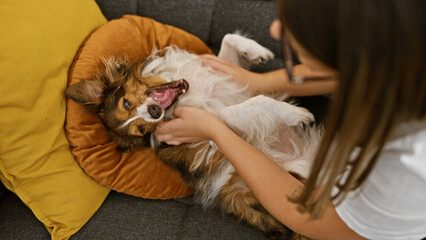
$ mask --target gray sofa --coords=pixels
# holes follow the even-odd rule
[[[238,221],[231,216],[224,215],[218,209],[203,209],[192,201],[192,197],[182,199],[162,200],[151,200],[134,197],[112,191],[101,207],[86,225],[70,239],[267,239],[262,233],[244,223]],[[257,67],[253,70],[262,72],[282,67],[280,43],[269,37],[269,25],[275,17],[275,8],[273,0],[96,0],[105,16],[109,19],[119,18],[125,14],[139,15],[153,18],[158,21],[179,27],[199,37],[217,52],[222,38],[226,33],[233,32],[238,29],[273,51],[277,55],[275,59],[266,64]],[[0,239],[50,239],[49,235],[43,224],[39,222],[28,208],[14,194],[10,192],[0,182]],[[319,104],[323,99],[313,98],[298,100],[315,113],[323,113],[325,104]],[[314,108],[308,105],[314,102]],[[316,114],[318,119],[322,117]]]

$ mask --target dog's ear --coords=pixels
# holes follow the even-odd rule
[[[126,59],[125,59],[118,57],[111,57],[109,58],[101,58],[102,61],[105,67],[103,73],[102,71],[99,77],[100,78],[102,78],[108,85],[112,85],[115,83],[120,82],[124,79],[125,79],[131,66],[130,62]]]
[[[65,92],[66,96],[86,106],[87,109],[93,112],[97,112],[99,107],[102,102],[102,97],[105,86],[101,81],[96,79],[94,80],[83,80],[67,88]]]

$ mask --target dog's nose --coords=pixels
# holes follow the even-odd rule
[[[152,118],[157,119],[161,117],[162,113],[162,108],[156,104],[153,104],[148,106],[148,111]]]

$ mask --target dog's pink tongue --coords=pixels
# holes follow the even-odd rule
[[[158,91],[152,94],[151,97],[155,99],[160,104],[163,109],[165,109],[172,104],[173,100],[175,96],[175,91],[172,89],[163,89],[165,90]]]

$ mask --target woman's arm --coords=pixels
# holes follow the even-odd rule
[[[261,203],[275,218],[294,231],[298,233],[314,239],[363,239],[346,226],[337,214],[331,202],[321,219],[311,221],[309,215],[300,213],[297,209],[297,204],[288,201],[287,197],[297,194],[303,189],[303,184],[279,166],[265,155],[239,137],[229,129],[224,127],[222,131],[216,131],[216,135],[212,136],[213,140],[233,165],[238,173],[243,179]]]
[[[318,95],[329,94],[334,92],[337,86],[337,81],[332,79],[328,80],[311,81],[298,84],[291,83],[288,78],[285,68],[277,70],[265,73],[257,73],[259,78],[254,86],[257,90],[255,91],[258,93],[279,92],[288,93],[292,96],[309,96]],[[298,65],[299,69],[303,65]]]
[[[229,61],[222,59],[210,54],[206,54],[200,56],[203,63],[210,66],[217,71],[224,73],[231,76],[233,80],[243,86],[247,85],[249,90],[257,94],[268,93],[288,93],[292,96],[306,96],[319,95],[333,93],[337,86],[337,81],[332,79],[328,80],[314,81],[306,82],[298,84],[294,84],[289,81],[288,76],[285,69],[280,69],[265,73],[257,73],[249,71],[231,63]],[[321,73],[311,73],[302,64],[295,67],[296,71],[302,75],[307,77],[321,75]]]
[[[303,184],[288,173],[265,155],[239,137],[223,123],[212,115],[200,109],[186,107],[175,109],[174,114],[178,118],[159,125],[156,130],[156,135],[159,140],[172,144],[179,144],[185,142],[194,142],[206,140],[213,140],[229,160],[264,207],[276,218],[285,225],[300,234],[317,239],[363,239],[348,228],[336,213],[331,203],[325,212],[324,216],[318,220],[311,221],[308,214],[301,214],[297,209],[297,205],[287,200],[287,196],[297,194],[303,189]]]

